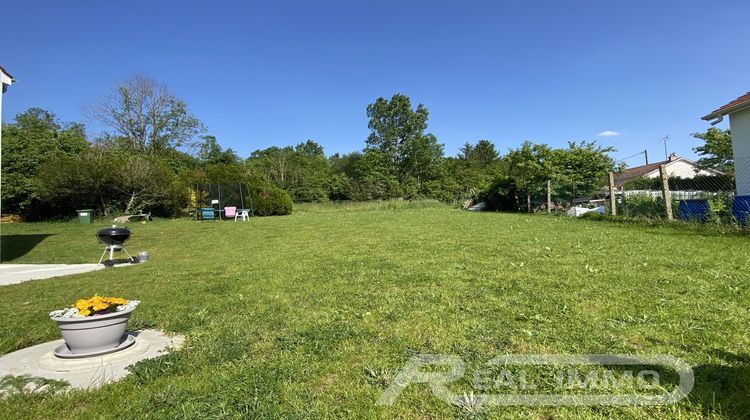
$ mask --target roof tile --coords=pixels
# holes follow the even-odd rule
[[[742,96],[713,111],[709,114],[701,118],[707,120],[715,119],[720,117],[738,108],[742,107],[746,105],[750,106],[750,92],[748,92]]]

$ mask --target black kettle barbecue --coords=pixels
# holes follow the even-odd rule
[[[106,246],[104,251],[101,256],[99,262],[101,264],[106,254],[109,252],[109,259],[104,261],[104,265],[111,266],[115,264],[115,260],[113,259],[115,251],[124,251],[128,257],[128,261],[133,262],[135,261],[131,255],[124,248],[123,243],[129,239],[131,235],[131,231],[125,227],[118,227],[115,225],[99,230],[96,234],[98,241]]]

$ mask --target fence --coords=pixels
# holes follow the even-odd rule
[[[582,197],[576,197],[574,186],[556,181],[548,181],[546,186],[535,186],[529,189],[531,193],[527,200],[531,201],[532,211],[564,212],[575,215],[593,209],[601,213],[634,218],[677,220],[689,222],[724,224],[747,224],[750,220],[750,197],[744,196],[737,197],[737,188],[734,175],[712,170],[703,169],[697,170],[687,165],[673,165],[655,164],[646,166],[635,172],[610,173],[606,180],[602,181],[603,188]]]
[[[196,184],[192,204],[194,208],[215,207],[220,208],[232,206],[241,209],[249,209],[252,214],[253,206],[251,195],[246,185],[239,183],[213,183],[209,184]]]

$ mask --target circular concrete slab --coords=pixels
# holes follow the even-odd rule
[[[62,339],[33,346],[0,357],[0,377],[8,375],[42,378],[65,381],[72,387],[85,389],[97,387],[102,384],[116,381],[124,377],[129,373],[126,368],[139,361],[161,356],[171,350],[180,348],[184,341],[184,336],[179,335],[169,336],[157,330],[142,330],[128,333],[136,338],[136,343],[124,350],[111,354],[83,359],[66,359],[58,357],[53,354],[54,349],[64,343]]]

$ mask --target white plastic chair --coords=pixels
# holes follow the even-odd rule
[[[240,209],[236,212],[235,216],[235,220],[236,222],[238,217],[239,217],[243,220],[241,221],[245,221],[249,218],[249,214],[248,210],[242,209]]]

